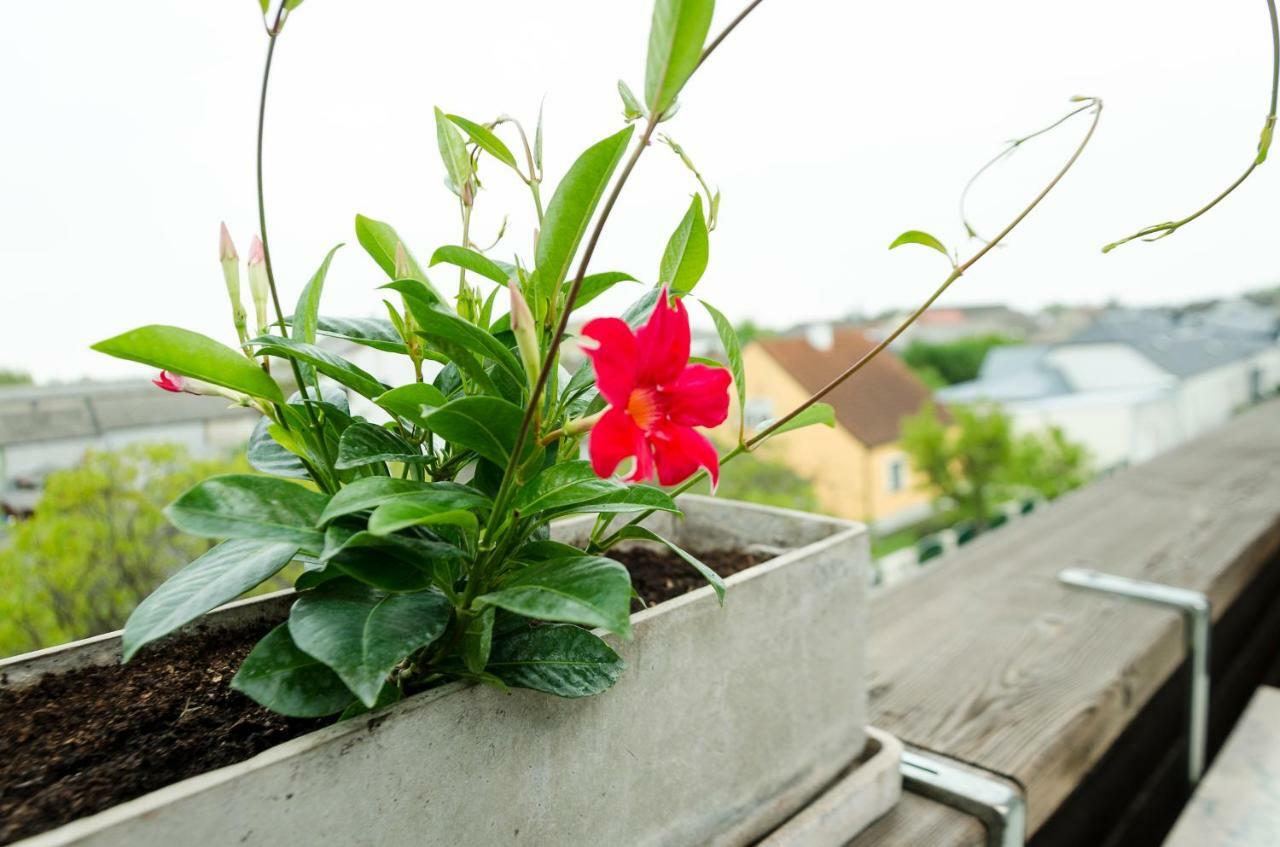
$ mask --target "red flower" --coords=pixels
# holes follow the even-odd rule
[[[656,470],[659,483],[672,486],[688,478],[701,467],[708,469],[714,486],[718,481],[718,457],[714,446],[692,427],[711,427],[722,423],[728,415],[730,374],[723,368],[689,364],[690,338],[688,315],[679,299],[669,300],[665,287],[648,322],[635,333],[619,318],[592,319],[581,334],[597,343],[585,351],[594,364],[598,389],[610,405],[592,429],[589,448],[593,468],[600,477],[610,476],[627,456],[636,461],[628,481],[650,480]]]

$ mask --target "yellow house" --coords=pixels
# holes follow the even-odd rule
[[[816,497],[824,511],[837,516],[860,520],[885,531],[927,516],[931,499],[899,445],[901,419],[917,413],[930,397],[930,390],[897,358],[886,350],[824,399],[835,408],[836,427],[810,427],[780,436],[760,449],[763,454],[787,465],[814,484]],[[743,352],[747,386],[745,417],[748,434],[764,422],[786,413],[825,385],[874,346],[872,342],[858,330],[817,327],[803,335],[762,339],[749,344]],[[737,409],[731,413],[723,434],[738,423]]]

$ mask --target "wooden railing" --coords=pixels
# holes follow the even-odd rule
[[[1280,641],[1280,402],[1271,402],[1168,454],[1090,485],[1043,511],[965,546],[926,575],[883,592],[873,603],[869,653],[871,721],[913,747],[976,765],[1017,782],[1026,794],[1029,843],[1037,845],[1158,845],[1186,796],[1185,652],[1181,618],[1171,611],[1068,588],[1056,579],[1062,567],[1083,567],[1206,592],[1212,604],[1214,623],[1209,747],[1212,755],[1275,657]],[[974,817],[909,793],[895,811],[853,842],[853,847],[947,847],[985,844],[985,829]]]

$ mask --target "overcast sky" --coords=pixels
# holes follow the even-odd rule
[[[916,303],[946,274],[943,258],[923,249],[885,250],[902,229],[924,228],[951,244],[964,244],[955,201],[964,181],[1006,141],[1064,114],[1071,94],[1101,95],[1107,103],[1097,137],[1077,167],[1015,235],[958,283],[943,303],[1166,302],[1233,293],[1277,281],[1280,166],[1271,162],[1215,212],[1160,244],[1134,244],[1103,257],[1099,246],[1146,224],[1186,214],[1226,185],[1248,162],[1266,110],[1271,58],[1263,0],[1081,0],[1068,4],[1005,0],[848,3],[829,0],[767,0],[689,83],[679,116],[665,126],[725,196],[701,292],[733,318],[775,324]],[[139,374],[140,368],[91,353],[88,344],[141,323],[172,323],[231,338],[216,251],[217,224],[225,218],[244,256],[256,226],[252,138],[265,39],[254,0],[64,0],[58,3],[7,3],[0,33],[0,366],[27,369],[43,380]],[[455,200],[444,189],[432,122],[433,104],[483,122],[505,111],[532,124],[545,94],[547,194],[579,150],[622,127],[614,80],[642,88],[649,0],[468,0],[306,0],[281,36],[268,114],[267,191],[273,253],[284,298],[291,303],[328,248],[344,240],[329,278],[323,312],[345,315],[375,314],[381,274],[353,239],[356,212],[393,222],[420,258],[460,238]],[[648,151],[606,231],[593,267],[653,279],[666,238],[686,207],[694,184],[669,150]],[[1039,189],[1087,128],[1079,119],[997,170],[977,188],[972,208],[980,228],[996,229]],[[529,256],[531,214],[524,187],[490,163],[476,212],[476,240],[486,242],[509,209],[512,227],[495,257]],[[598,301],[603,312],[624,308],[635,289]],[[745,0],[720,0],[717,30]]]

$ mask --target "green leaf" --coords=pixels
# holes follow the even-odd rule
[[[825,403],[815,403],[788,422],[769,434],[769,438],[794,430],[818,424],[834,428],[836,421],[833,407]],[[767,429],[770,423],[766,422],[760,426],[759,430]]]
[[[739,416],[743,416],[746,406],[746,379],[740,339],[733,325],[720,311],[704,300],[701,303],[712,319],[728,359],[738,401]]]
[[[460,648],[460,652],[469,671],[479,673],[484,670],[491,651],[496,607],[487,607],[470,619],[463,633]]]
[[[391,279],[399,279],[396,269],[396,247],[402,244],[411,274],[410,278],[417,280],[424,285],[430,296],[447,308],[447,302],[434,287],[406,244],[400,238],[394,228],[388,224],[357,214],[355,222],[355,228],[358,241],[375,261]]]
[[[635,329],[646,322],[652,314],[661,294],[661,288],[651,288],[625,310],[621,319]]]
[[[604,272],[585,276],[574,305],[575,309],[582,307],[621,282],[638,282],[635,278],[628,274],[621,272]],[[567,303],[568,293],[573,281],[566,280],[562,287],[561,302]]]
[[[497,159],[505,164],[518,171],[516,159],[511,150],[488,128],[457,115],[447,114],[447,119],[468,133],[471,141]]]
[[[326,376],[370,399],[382,395],[388,389],[372,375],[345,359],[315,345],[277,336],[263,336],[250,341],[257,349],[257,355],[269,355],[304,362]]]
[[[373,400],[377,405],[396,416],[420,426],[425,426],[425,418],[431,411],[444,405],[448,402],[444,394],[434,386],[422,383],[411,383],[386,392]]]
[[[367,477],[354,481],[343,488],[332,497],[316,521],[316,525],[323,525],[343,516],[377,508],[383,504],[406,498],[423,501],[447,503],[453,508],[479,508],[488,506],[490,501],[485,495],[471,487],[452,482],[424,482],[415,480],[384,477]]]
[[[310,718],[326,716],[340,712],[356,698],[330,668],[298,648],[290,636],[288,623],[282,623],[266,635],[248,655],[231,682],[231,686],[268,709],[287,716]]]
[[[714,570],[680,547],[669,540],[642,526],[633,525],[623,527],[618,533],[619,539],[640,539],[656,542],[665,546],[674,554],[697,570],[708,582],[713,588],[719,602],[723,607],[724,602],[725,586],[723,580]]]
[[[373,535],[386,536],[412,526],[423,526],[445,524],[458,526],[474,535],[479,529],[477,516],[464,508],[452,508],[447,504],[432,500],[399,499],[377,507],[369,517],[368,530]]]
[[[374,704],[370,707],[366,707],[364,703],[357,700],[347,707],[338,718],[339,722],[347,720],[367,713],[381,710],[400,701],[403,697],[403,693],[398,686],[388,683],[383,685]]]
[[[405,301],[421,333],[430,340],[438,338],[456,345],[471,353],[487,358],[497,363],[523,385],[525,378],[524,371],[518,360],[504,344],[484,330],[422,298],[420,290],[411,280],[398,280],[385,286],[406,295]]]
[[[339,244],[330,250],[315,273],[302,292],[290,324],[294,340],[311,344],[315,344],[317,337],[318,310],[325,280],[334,253],[343,245]],[[316,383],[315,370],[308,364],[299,362],[299,373],[304,385]]]
[[[617,83],[618,91],[623,104],[623,116],[628,121],[632,121],[644,116],[644,109],[625,81],[619,79]]]
[[[669,240],[662,257],[659,276],[659,283],[670,287],[673,292],[690,292],[705,273],[709,258],[709,243],[707,227],[703,214],[701,195],[695,195],[688,210]]]
[[[287,11],[291,11],[301,5],[304,0],[285,0],[285,8]]]
[[[92,345],[93,350],[118,358],[137,362],[173,372],[274,402],[283,402],[282,390],[260,366],[242,353],[201,334],[172,326],[150,325],[138,328]]]
[[[933,249],[941,253],[950,260],[950,257],[946,248],[937,238],[925,232],[916,230],[909,230],[898,236],[889,246],[890,250],[905,244],[919,244]]]
[[[625,638],[630,636],[630,611],[631,585],[629,573],[619,562],[603,557],[582,555],[547,560],[518,571],[504,582],[499,590],[477,597],[476,604],[495,606],[531,618],[601,627]]]
[[[329,498],[290,481],[248,474],[231,474],[211,477],[193,486],[165,509],[165,514],[179,530],[203,537],[256,539],[263,542],[270,541],[288,542],[307,549],[318,550],[324,539],[314,528]]]
[[[645,100],[651,115],[658,115],[668,110],[699,63],[714,8],[714,0],[656,0],[652,18],[646,67]]]
[[[327,665],[366,706],[372,708],[392,668],[410,653],[435,641],[446,629],[452,608],[444,596],[434,591],[386,594],[349,580],[337,580],[304,594],[293,604],[288,621],[289,632],[298,648]]]
[[[625,489],[621,483],[608,479],[603,479],[596,475],[588,461],[573,461],[550,466],[541,471],[526,485],[522,487],[512,507],[523,516],[531,516],[546,511],[591,501]]]
[[[448,593],[453,591],[453,584],[466,555],[462,550],[448,543],[400,535],[378,536],[368,532],[354,532],[346,528],[335,525],[329,527],[325,534],[325,547],[320,560],[326,564],[326,570],[332,568],[380,590],[402,592],[420,591],[435,585]]]
[[[546,209],[536,251],[536,263],[539,298],[549,299],[565,279],[577,250],[600,200],[629,143],[634,127],[629,127],[591,146],[579,156],[559,184]]]
[[[506,285],[510,278],[504,269],[494,262],[476,251],[459,246],[445,246],[436,250],[429,263],[432,267],[443,262],[470,270],[502,285]]]
[[[613,685],[627,666],[613,649],[592,632],[569,624],[558,624],[528,628],[494,641],[486,669],[511,686],[531,689],[568,698],[584,697],[600,693]]]
[[[472,450],[500,466],[506,466],[518,436],[523,417],[523,410],[511,403],[495,397],[474,396],[457,399],[426,416],[426,425],[431,431],[453,444]],[[534,447],[531,443],[526,445],[526,454]]]
[[[338,454],[334,467],[341,470],[382,462],[422,463],[428,461],[416,447],[384,427],[358,420],[343,431],[339,445]]]
[[[251,433],[247,450],[247,459],[254,469],[273,476],[300,479],[310,479],[310,475],[301,459],[274,439],[270,431],[273,425],[268,418],[258,418]]]
[[[319,333],[326,336],[348,341],[382,351],[407,355],[407,348],[393,324],[389,320],[377,318],[340,318],[320,316],[317,320],[317,328]]]
[[[262,13],[265,15],[267,13],[269,6],[269,0],[259,0]]]
[[[123,660],[127,662],[142,646],[169,634],[217,607],[231,601],[270,578],[293,559],[299,548],[289,542],[265,543],[255,540],[232,540],[217,545],[175,573],[136,607],[126,623],[122,637]]]
[[[438,147],[445,165],[450,185],[455,194],[461,194],[462,186],[471,179],[471,163],[465,147],[465,142],[456,128],[439,108],[435,108],[435,118]]]
[[[543,121],[545,100],[545,96],[543,101],[540,105],[536,126],[533,150],[534,163],[541,177],[543,166]]]
[[[590,501],[561,508],[556,511],[556,517],[562,517],[570,514],[589,513],[603,514],[625,513],[643,511],[663,511],[681,515],[681,511],[670,495],[660,489],[644,485],[637,484],[625,486],[619,490]]]
[[[292,339],[314,345],[317,336],[319,304],[328,270],[335,252],[344,245],[339,244],[330,250],[300,296],[292,321]]]

